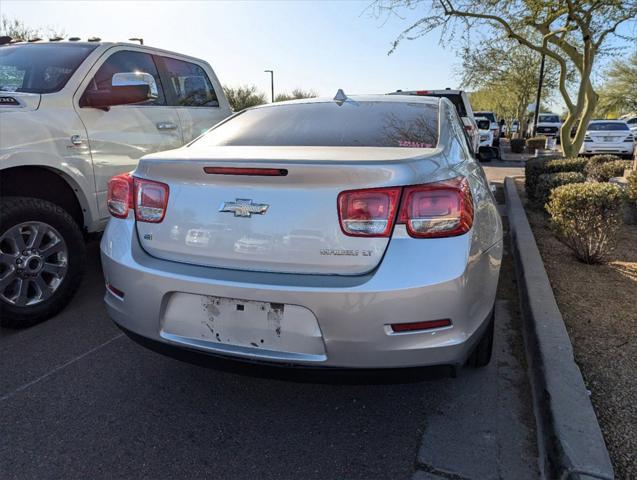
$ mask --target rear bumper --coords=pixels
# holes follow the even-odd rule
[[[580,150],[579,154],[609,154],[632,155],[635,148],[634,143],[624,142],[602,143],[584,142]]]
[[[364,368],[387,368],[435,365],[458,365],[464,362],[483,332],[494,302],[502,252],[501,240],[485,252],[471,252],[471,234],[429,242],[425,252],[422,243],[408,237],[393,237],[381,265],[371,273],[355,277],[316,275],[302,275],[247,272],[182,264],[150,257],[139,245],[133,220],[111,220],[103,236],[101,246],[102,261],[106,282],[124,293],[123,299],[107,290],[105,301],[109,314],[120,327],[136,336],[158,344],[211,355],[238,358],[251,361],[321,367]],[[318,322],[324,347],[324,355],[264,350],[166,334],[162,323],[171,298],[178,292],[301,306],[311,311]],[[453,326],[436,330],[395,334],[387,326],[391,323],[423,321],[450,318]],[[183,311],[184,319],[188,321],[189,312]]]

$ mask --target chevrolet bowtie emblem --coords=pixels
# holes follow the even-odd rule
[[[262,215],[266,213],[270,205],[265,204],[253,203],[251,199],[237,199],[233,202],[224,202],[218,211],[233,213],[235,217],[250,217],[254,214]]]

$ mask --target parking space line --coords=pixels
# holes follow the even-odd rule
[[[0,401],[4,401],[27,389],[61,370],[108,345],[114,341],[124,336],[123,332],[119,334],[103,343],[76,357],[56,367],[39,377],[21,386],[1,397],[0,396]]]

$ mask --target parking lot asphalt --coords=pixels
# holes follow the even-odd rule
[[[456,378],[426,371],[419,378],[404,383],[391,381],[391,375],[358,382],[302,382],[209,369],[180,362],[144,349],[119,332],[107,316],[102,301],[104,290],[99,263],[98,242],[89,242],[89,263],[82,287],[70,306],[55,318],[27,330],[0,330],[0,470],[3,479],[97,478],[336,479],[480,478],[537,478],[535,434],[530,392],[526,375],[511,257],[505,256],[496,311],[495,355],[487,369],[460,368]]]

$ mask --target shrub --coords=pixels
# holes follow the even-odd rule
[[[534,152],[537,149],[545,149],[546,137],[541,136],[543,137],[537,136],[539,137],[533,137],[526,140],[526,144],[527,148],[530,152]]]
[[[523,153],[524,148],[525,144],[525,140],[521,138],[514,138],[510,140],[510,146],[512,153]]]
[[[629,173],[627,177],[627,181],[626,192],[628,201],[634,204],[637,204],[637,170],[634,170]]]
[[[616,160],[603,163],[598,163],[587,168],[587,179],[599,182],[608,182],[611,178],[616,177],[623,176],[624,170],[629,168],[633,163],[629,160]]]
[[[551,224],[559,239],[571,249],[579,260],[589,264],[602,262],[613,249],[617,231],[622,220],[622,210],[623,192],[618,186],[607,183],[577,183],[558,187],[551,193],[549,202],[545,207],[551,217]]]
[[[535,195],[537,188],[537,184],[539,176],[546,173],[576,172],[583,173],[587,164],[588,160],[580,157],[574,158],[566,158],[560,157],[551,159],[552,158],[543,158],[531,159],[526,162],[525,169],[525,188],[527,195],[530,199],[535,199]]]
[[[560,172],[558,173],[547,173],[541,174],[538,178],[535,195],[535,197],[542,205],[546,203],[552,190],[562,185],[577,183],[582,183],[586,181],[586,177],[581,172]]]
[[[617,156],[613,155],[596,155],[589,158],[588,164],[586,168],[586,173],[588,177],[589,170],[597,168],[599,165],[610,162],[621,160],[621,158]]]

